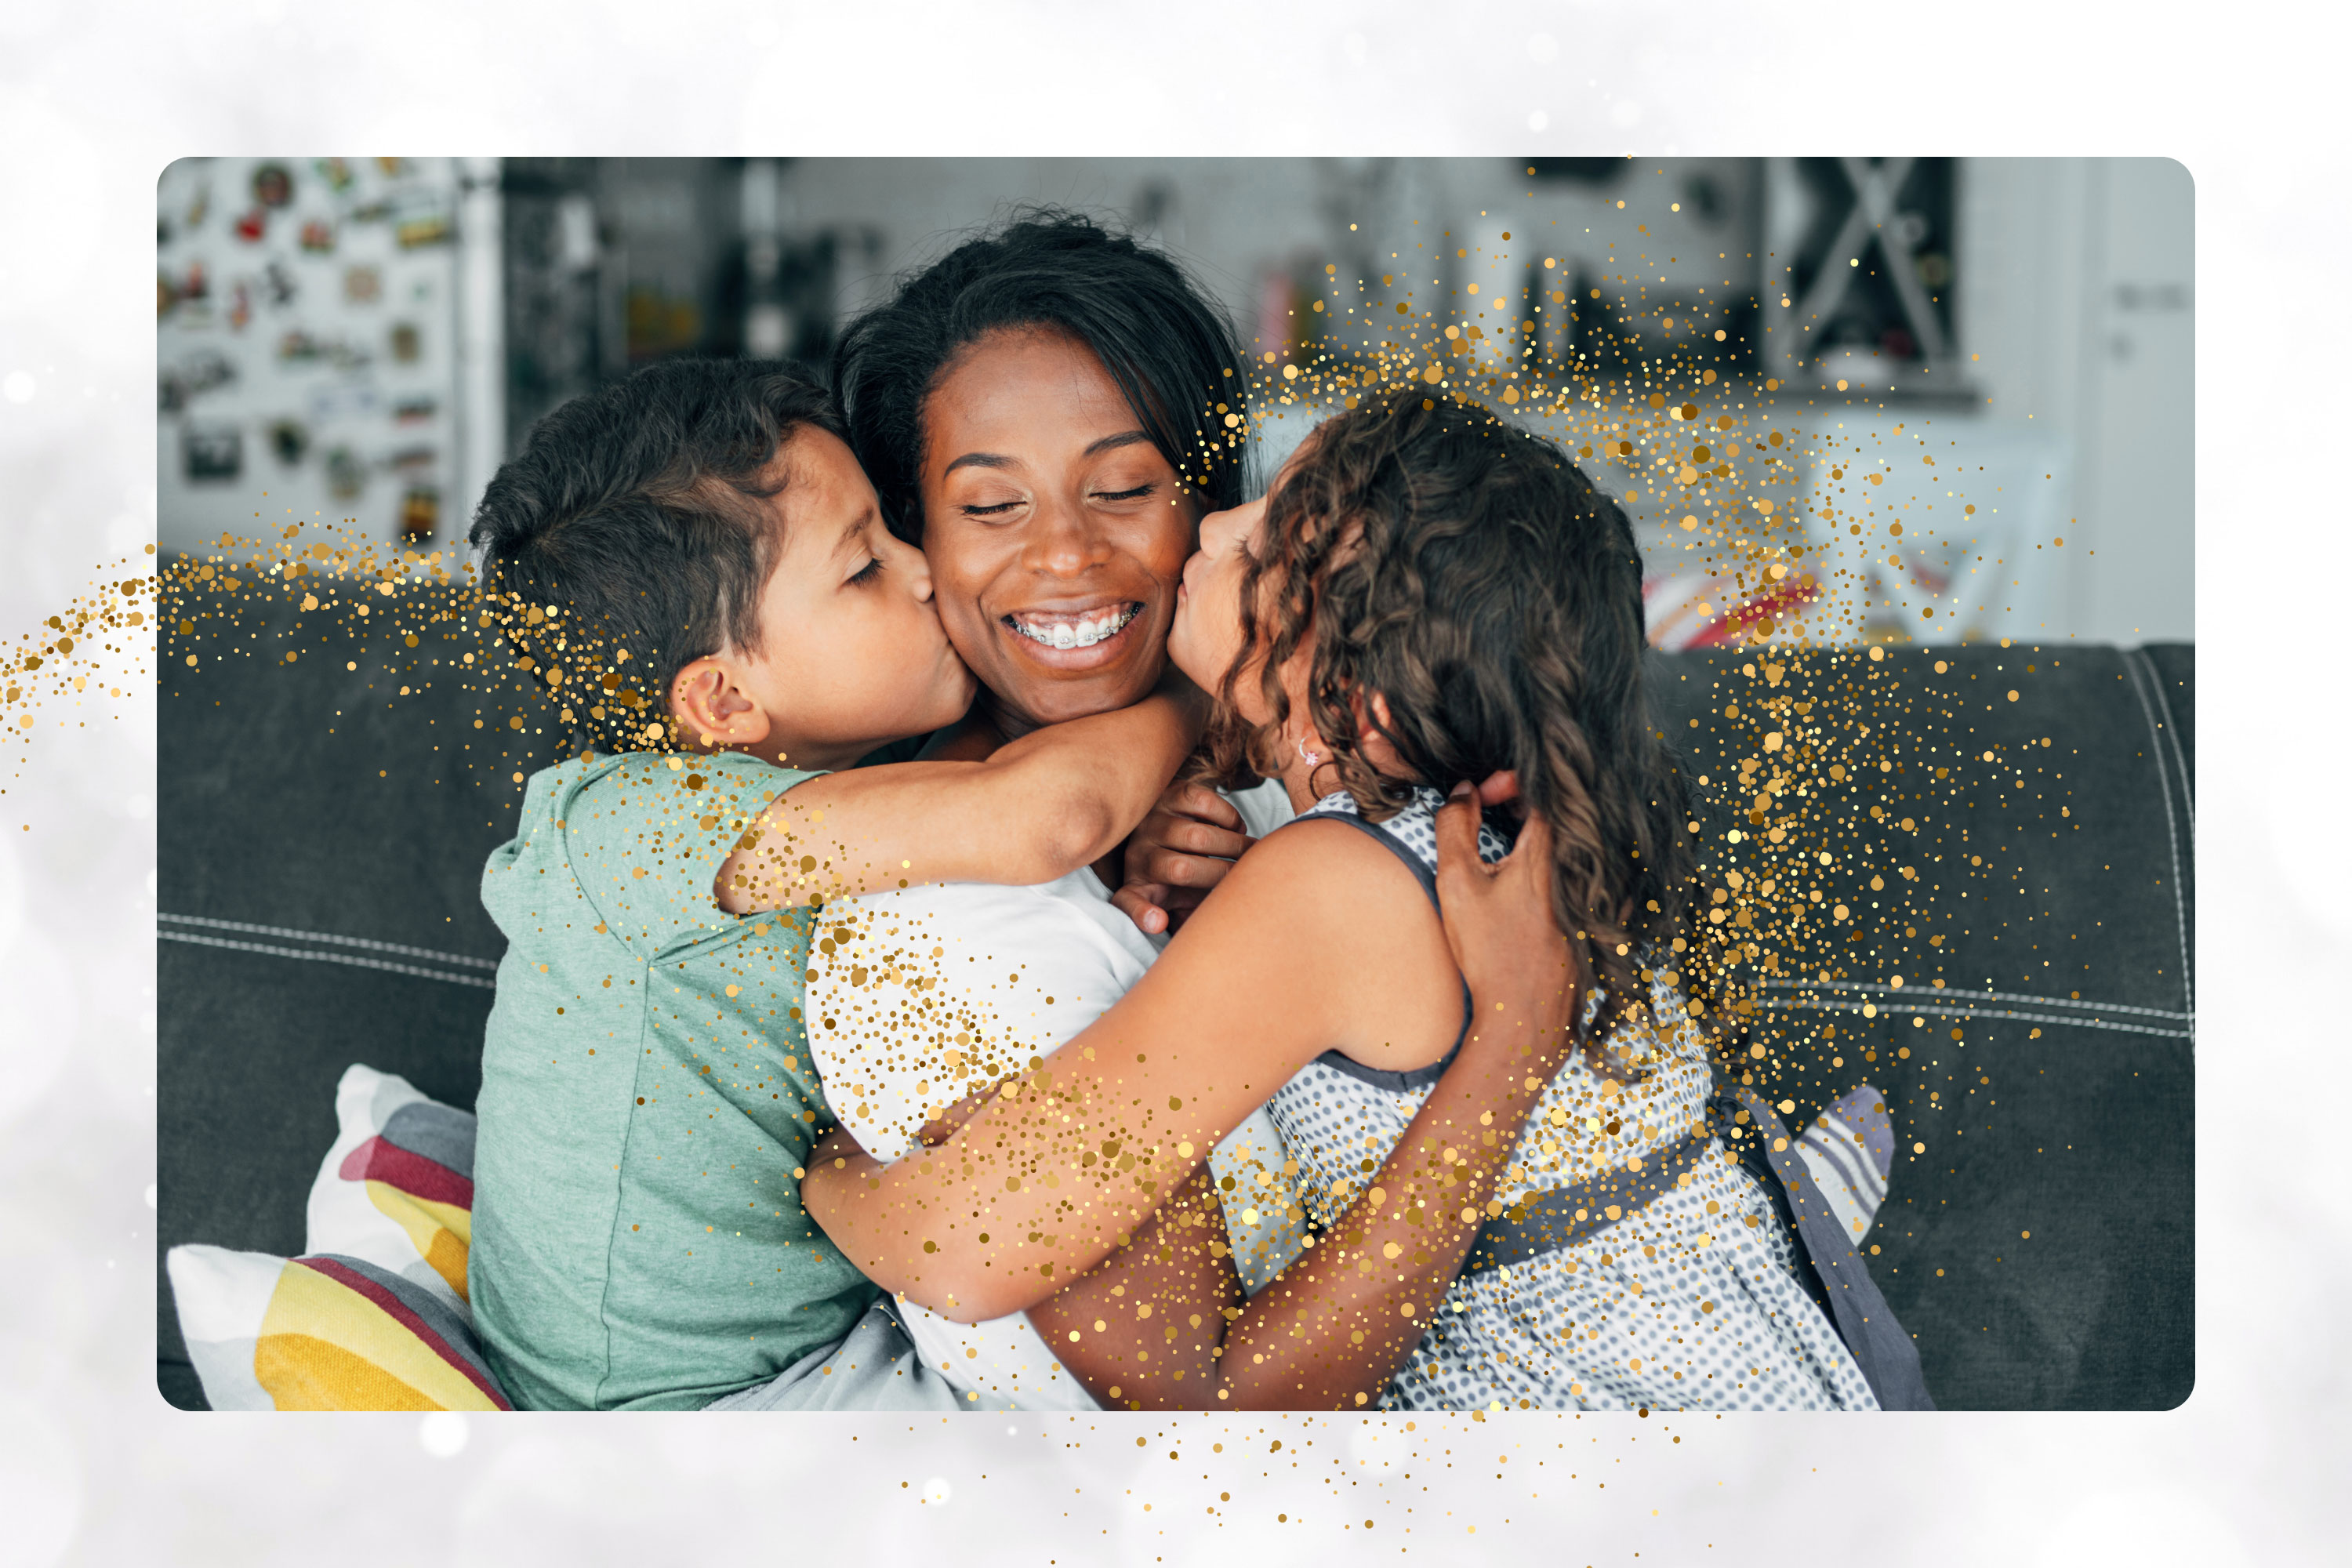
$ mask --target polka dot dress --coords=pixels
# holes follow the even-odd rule
[[[1573,1056],[1530,1113],[1500,1190],[1508,1200],[1588,1180],[1700,1134],[1706,1150],[1684,1183],[1575,1246],[1462,1277],[1446,1291],[1432,1328],[1381,1401],[1384,1408],[1822,1410],[1878,1407],[1862,1372],[1795,1273],[1800,1262],[1767,1194],[1705,1131],[1712,1079],[1701,1039],[1666,974],[1653,983],[1649,1019],[1628,1019],[1615,1039],[1616,1067]],[[1328,1230],[1401,1139],[1446,1064],[1404,1074],[1380,1072],[1328,1052],[1278,1091],[1267,1109],[1300,1169],[1297,1185],[1313,1223]],[[1373,827],[1419,866],[1433,900],[1437,792],[1423,789],[1402,813]],[[1360,816],[1351,796],[1328,795],[1308,816]],[[1481,855],[1491,862],[1508,847],[1491,829],[1481,827]]]

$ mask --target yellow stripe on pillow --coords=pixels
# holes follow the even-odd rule
[[[266,1334],[257,1342],[253,1363],[256,1377],[280,1411],[310,1410],[432,1411],[446,1408],[362,1358],[330,1342],[302,1333]]]
[[[419,1197],[381,1181],[368,1180],[363,1186],[375,1207],[402,1226],[423,1258],[447,1282],[461,1300],[468,1300],[467,1277],[470,1234],[470,1211]]]
[[[290,1264],[282,1270],[260,1326],[255,1362],[257,1378],[279,1409],[417,1409],[489,1410],[497,1407],[474,1383],[369,1299],[311,1268]]]

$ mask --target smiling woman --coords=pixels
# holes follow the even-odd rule
[[[1061,331],[1011,329],[993,331],[958,355],[925,403],[929,440],[919,480],[927,555],[939,566],[940,608],[950,639],[995,698],[992,713],[1008,738],[1030,727],[1128,705],[1146,693],[1159,676],[1179,577],[1195,540],[1201,508],[1180,485],[1173,465],[1151,443],[1094,352]]]
[[[1008,740],[1040,725],[1127,706],[1150,692],[1161,671],[1179,576],[1203,513],[1236,505],[1244,484],[1239,452],[1223,439],[1225,416],[1242,410],[1238,355],[1229,323],[1170,259],[1082,218],[1045,213],[958,247],[849,327],[833,367],[853,443],[900,536],[922,545],[934,571],[940,615],[954,646],[986,688],[975,714]]]

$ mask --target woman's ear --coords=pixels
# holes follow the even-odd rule
[[[728,749],[761,743],[768,738],[771,725],[768,714],[740,688],[727,664],[719,656],[706,656],[686,665],[672,681],[669,708],[684,742],[708,749]]]

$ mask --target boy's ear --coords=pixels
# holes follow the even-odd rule
[[[719,656],[709,656],[688,662],[674,678],[670,690],[670,710],[683,742],[709,749],[725,749],[759,744],[767,739],[771,726],[767,713],[740,689],[727,663]]]

